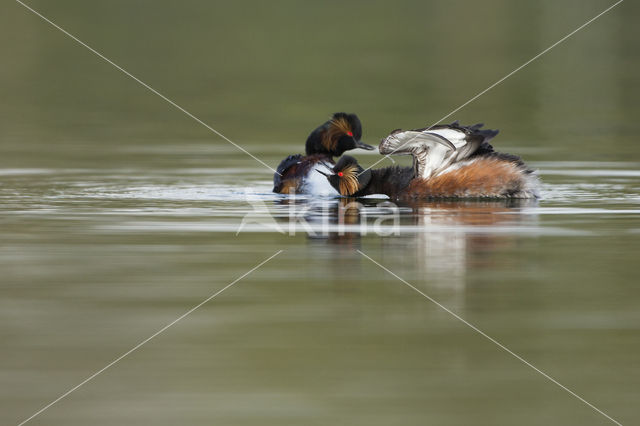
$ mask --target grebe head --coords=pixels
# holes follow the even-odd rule
[[[369,150],[375,149],[374,147],[364,143],[360,140],[362,136],[362,126],[360,121],[356,114],[350,114],[342,112],[338,112],[333,114],[331,119],[321,125],[312,132],[307,139],[306,144],[306,155],[319,154],[326,154],[332,156],[340,156],[346,151],[358,148]]]
[[[332,170],[333,174],[326,174],[318,170],[318,172],[326,176],[330,184],[343,196],[357,196],[357,193],[366,187],[371,182],[371,170],[365,170],[360,166],[355,158],[346,155],[341,157]]]

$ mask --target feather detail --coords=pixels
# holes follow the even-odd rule
[[[524,170],[516,163],[502,160],[498,158],[486,157],[468,160],[467,164],[462,164],[457,168],[448,172],[425,179],[417,178],[413,180],[404,192],[403,197],[410,198],[506,198],[535,198],[537,194],[537,178]]]
[[[358,174],[361,169],[357,164],[348,166],[341,170],[342,176],[340,176],[339,186],[339,190],[340,194],[345,195],[351,195],[355,193],[360,189],[359,187]]]
[[[330,121],[328,126],[322,137],[322,145],[329,150],[335,149],[338,141],[341,137],[349,133],[352,133],[353,131],[350,124],[346,118],[342,117],[335,117]]]
[[[480,130],[482,123],[471,126],[460,126],[457,121],[449,125],[440,125],[427,128],[407,131],[395,130],[381,142],[379,149],[382,154],[409,154],[413,156],[415,174],[417,178],[428,179],[443,172],[453,165],[470,158],[481,150],[484,155],[494,151],[488,141],[499,132],[494,130]]]

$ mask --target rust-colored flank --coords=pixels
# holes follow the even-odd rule
[[[517,193],[523,189],[523,179],[522,172],[515,163],[510,162],[495,158],[480,158],[459,168],[428,179],[414,179],[403,193],[409,198],[444,198],[461,197],[500,197],[508,193]]]

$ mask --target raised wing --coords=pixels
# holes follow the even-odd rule
[[[497,134],[498,130],[480,130],[482,124],[466,127],[455,122],[449,125],[439,125],[428,128],[406,131],[398,130],[394,131],[382,141],[379,147],[380,153],[384,155],[403,154],[413,155],[415,177],[428,178],[439,173],[454,164],[472,156],[477,152],[494,152],[488,141]]]

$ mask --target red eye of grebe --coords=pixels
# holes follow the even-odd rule
[[[343,176],[343,172],[338,172],[338,176],[341,177]]]
[[[353,133],[350,131],[349,130],[346,134],[351,137],[353,137]]]

